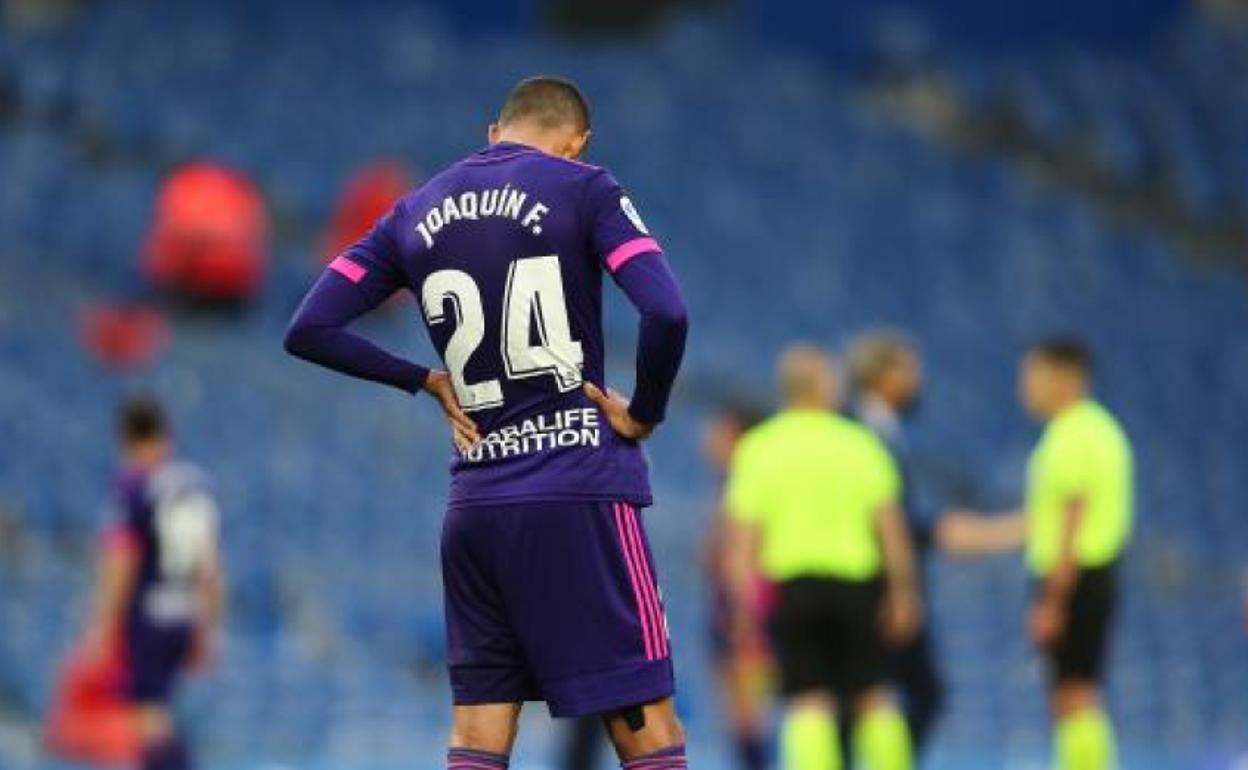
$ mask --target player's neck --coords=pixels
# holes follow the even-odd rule
[[[153,442],[134,445],[127,449],[125,460],[126,466],[132,469],[144,472],[152,471],[167,461],[171,451],[169,445],[164,442]]]
[[[1079,404],[1088,398],[1088,394],[1083,390],[1078,390],[1065,395],[1056,402],[1050,414],[1050,419],[1054,419],[1075,406]]]
[[[786,405],[786,410],[790,411],[809,412],[824,412],[832,410],[830,406],[824,399],[813,398],[801,398],[790,400]]]
[[[898,419],[902,413],[903,409],[891,399],[878,392],[865,391],[860,405],[862,410],[885,416],[891,419]]]
[[[556,133],[525,125],[518,125],[505,128],[500,130],[494,143],[508,143],[521,145],[532,148],[549,155],[560,157],[564,157],[563,151],[566,146],[566,138],[560,133]]]

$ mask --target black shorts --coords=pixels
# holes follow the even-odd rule
[[[1108,650],[1110,631],[1117,604],[1116,565],[1112,564],[1103,567],[1081,569],[1067,605],[1067,618],[1062,636],[1048,652],[1051,677],[1054,682],[1077,681],[1097,682],[1101,679]]]
[[[877,579],[862,582],[810,577],[783,582],[778,587],[778,600],[772,624],[782,695],[791,696],[814,690],[822,690],[851,697],[886,681],[889,650],[880,630],[880,609],[884,591],[883,582]]]

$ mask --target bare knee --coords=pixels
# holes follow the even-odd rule
[[[825,712],[831,715],[835,715],[837,711],[837,705],[836,698],[829,692],[821,690],[811,690],[788,697],[786,706],[789,711],[818,711]]]
[[[684,744],[683,729],[676,714],[673,698],[669,698],[640,706],[640,719],[633,718],[633,725],[624,714],[611,714],[604,717],[606,728],[620,760],[628,760]]]
[[[895,707],[892,697],[885,687],[872,687],[856,696],[853,703],[854,715],[859,717],[876,710]]]
[[[139,736],[143,744],[147,746],[154,746],[169,741],[173,736],[173,721],[167,709],[162,706],[150,705],[141,705],[135,710]]]
[[[1056,683],[1053,688],[1051,696],[1051,706],[1053,714],[1058,718],[1063,718],[1081,711],[1100,708],[1100,698],[1099,689],[1095,682],[1084,680],[1064,680]]]
[[[517,733],[517,722],[521,704],[487,704],[467,706],[455,706],[453,714],[453,726],[450,742],[451,748],[464,748],[504,755],[510,754]]]

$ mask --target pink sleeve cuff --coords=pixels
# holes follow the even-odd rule
[[[655,238],[643,237],[628,241],[618,246],[608,254],[605,260],[607,268],[611,273],[615,273],[629,261],[639,255],[646,253],[661,253],[661,249]]]
[[[368,270],[345,255],[340,255],[330,262],[328,267],[346,278],[353,283],[359,283],[367,274]]]

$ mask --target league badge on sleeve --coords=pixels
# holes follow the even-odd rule
[[[630,198],[626,196],[622,196],[620,200],[621,209],[635,227],[642,233],[646,235],[651,235],[644,222],[641,218]]]

